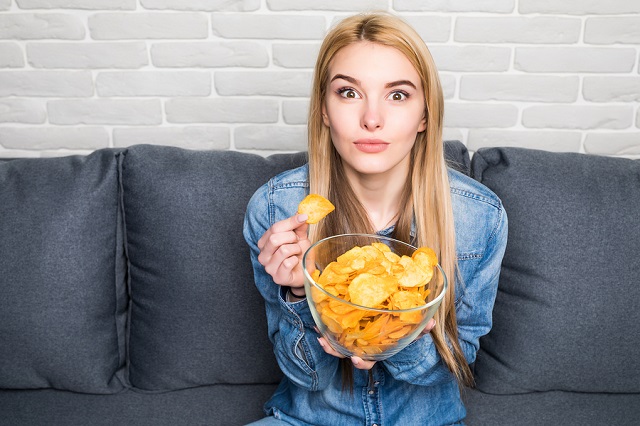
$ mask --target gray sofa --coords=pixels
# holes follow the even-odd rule
[[[245,206],[253,191],[272,175],[305,162],[304,153],[267,157],[228,151],[191,151],[164,146],[141,145],[120,149],[101,149],[89,155],[59,158],[0,160],[0,425],[240,425],[261,417],[261,406],[272,393],[281,375],[268,343],[263,303],[254,288],[248,252],[241,230]],[[471,160],[463,144],[449,141],[446,151],[452,165],[480,180],[500,196],[509,214],[510,232],[494,314],[494,328],[484,339],[474,368],[478,388],[464,390],[470,425],[633,425],[640,419],[640,336],[638,332],[640,288],[640,161],[509,148],[482,149]]]

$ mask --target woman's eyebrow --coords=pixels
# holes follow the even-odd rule
[[[398,81],[391,82],[386,84],[385,86],[386,88],[390,88],[398,86],[407,85],[417,90],[416,85],[409,80],[396,80]]]
[[[351,83],[351,84],[358,85],[360,84],[359,80],[349,76],[341,74],[337,74],[331,79],[331,83],[332,82],[337,79],[342,79],[347,81]]]
[[[417,90],[417,88],[415,84],[409,80],[398,80],[396,81],[390,82],[385,85],[386,88],[390,88],[405,85],[409,86]],[[331,83],[332,82],[337,79],[342,79],[352,84],[360,86],[360,81],[350,76],[342,74],[337,74],[331,79]]]

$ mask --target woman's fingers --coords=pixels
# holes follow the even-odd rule
[[[376,362],[377,361],[368,361],[356,356],[352,356],[351,359],[352,363],[354,367],[362,370],[369,370],[373,367]]]
[[[429,322],[428,322],[426,326],[416,339],[416,340],[422,337],[427,334],[429,334],[431,330],[435,327],[435,319],[431,318]]]
[[[357,356],[352,356],[351,360],[354,367],[363,370],[370,370],[374,365],[377,361],[367,361]],[[328,342],[324,337],[319,337],[318,340],[319,343],[325,352],[330,355],[340,358],[345,358],[345,356],[336,351]]]
[[[265,270],[271,275],[274,276],[281,267],[286,265],[282,265],[289,259],[288,265],[290,270],[297,262],[293,264],[293,260],[297,260],[297,256],[302,253],[302,249],[300,245],[296,243],[284,243],[274,249],[276,250],[269,255],[268,256],[266,250],[259,255],[258,260],[265,266]],[[262,256],[264,252],[265,256]]]
[[[293,241],[297,241],[303,237],[306,238],[306,234],[308,227],[306,223],[308,216],[299,214],[275,223],[273,224],[257,242],[258,248],[262,251],[270,242],[272,245],[275,240],[276,244],[279,240],[278,234],[288,234],[289,238],[293,238]]]
[[[317,337],[318,341],[320,345],[326,353],[334,356],[340,358],[345,358],[345,356],[341,354],[334,349],[333,348],[324,337]]]
[[[285,258],[279,263],[274,263],[264,268],[272,277],[276,284],[297,287],[299,287],[303,281],[301,269],[299,266],[300,260],[295,256]],[[269,272],[271,268],[272,272]]]
[[[302,255],[311,246],[307,236],[308,224],[306,223],[307,215],[296,215],[287,219],[277,222],[265,232],[258,242],[259,250],[258,261],[265,267],[265,271],[272,276],[275,284],[300,287],[303,282],[303,276],[301,266]]]
[[[434,328],[436,323],[434,318],[431,318],[426,327],[425,328],[426,333],[428,333]]]
[[[304,240],[297,243],[284,245],[279,248],[274,254],[269,262],[264,265],[266,272],[271,275],[276,284],[297,287],[302,287],[304,280],[302,262],[303,255],[310,246],[309,240]]]

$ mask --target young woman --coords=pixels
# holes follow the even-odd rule
[[[461,386],[473,385],[469,365],[475,359],[480,337],[488,332],[507,235],[507,217],[499,199],[488,188],[446,167],[442,143],[443,97],[436,67],[424,42],[412,28],[395,16],[380,13],[359,15],[344,19],[326,35],[317,59],[308,122],[309,164],[276,176],[257,191],[249,203],[243,232],[251,249],[256,285],[265,300],[269,333],[284,379],[264,408],[269,417],[257,423],[398,425],[403,424],[437,425],[461,423],[466,414],[460,395]],[[300,259],[311,243],[327,236],[351,232],[376,233],[435,249],[446,275],[454,282],[426,332],[397,354],[379,363],[354,357],[347,361],[317,334],[305,297]],[[296,215],[297,205],[309,192],[325,195],[337,208],[317,225],[306,225],[306,215]]]

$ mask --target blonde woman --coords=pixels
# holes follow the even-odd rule
[[[249,202],[243,231],[251,250],[256,286],[265,299],[269,333],[284,378],[277,391],[265,406],[266,417],[259,424],[405,424],[436,425],[462,423],[466,413],[460,397],[461,386],[471,386],[473,381],[469,366],[475,359],[480,337],[488,332],[507,235],[507,216],[497,196],[475,181],[446,167],[442,143],[443,97],[436,67],[424,42],[410,26],[397,17],[380,12],[345,18],[327,34],[317,58],[308,122],[309,164],[276,176],[258,190]],[[305,297],[301,267],[302,256],[311,243],[327,236],[350,232],[382,234],[420,246],[434,247],[447,276],[455,282],[423,335],[397,354],[382,362],[366,361],[356,356],[346,360],[317,334]],[[296,215],[297,205],[309,192],[323,195],[335,204],[336,210],[309,230],[305,215]]]

